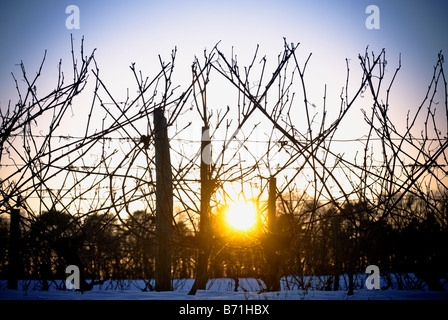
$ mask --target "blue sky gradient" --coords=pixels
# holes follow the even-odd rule
[[[177,45],[179,64],[187,66],[187,74],[194,55],[201,55],[205,48],[211,49],[219,40],[222,51],[229,52],[233,45],[243,58],[245,53],[250,58],[257,44],[261,47],[260,52],[274,59],[282,49],[284,36],[290,42],[301,43],[301,56],[306,58],[311,51],[313,55],[310,65],[310,76],[319,77],[319,91],[324,83],[338,92],[345,81],[345,57],[355,61],[359,53],[363,53],[368,44],[369,49],[378,52],[385,47],[390,63],[390,73],[397,66],[399,53],[402,53],[402,70],[400,75],[403,87],[402,91],[422,97],[432,74],[432,67],[440,50],[448,51],[448,36],[447,1],[406,1],[402,0],[384,1],[331,1],[327,0],[309,1],[261,1],[247,0],[215,1],[211,0],[177,1],[48,1],[8,0],[0,2],[0,107],[5,108],[9,100],[16,99],[11,72],[20,78],[20,70],[17,65],[23,61],[30,75],[36,72],[46,49],[48,52],[41,85],[45,86],[45,81],[54,84],[59,58],[70,67],[70,34],[74,35],[78,47],[81,37],[85,36],[85,53],[97,48],[96,57],[105,79],[121,78],[120,87],[126,79],[133,80],[128,66],[135,61],[142,70],[157,70],[158,54],[168,59],[172,49]],[[371,4],[377,5],[380,10],[380,30],[370,30],[365,27],[366,14],[364,9]],[[68,30],[65,25],[66,17],[65,8],[71,4],[77,5],[80,10],[80,30]]]

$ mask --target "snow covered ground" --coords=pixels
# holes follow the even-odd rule
[[[348,296],[346,290],[336,291],[327,291],[310,289],[306,291],[297,289],[274,292],[260,292],[263,285],[259,279],[239,279],[238,291],[234,293],[234,279],[212,279],[208,281],[207,290],[199,290],[195,296],[187,295],[194,281],[190,279],[174,280],[173,285],[176,290],[169,292],[142,291],[146,283],[141,280],[134,280],[110,281],[94,287],[91,291],[83,292],[60,290],[56,286],[61,286],[62,282],[53,282],[48,291],[42,291],[37,282],[30,282],[20,281],[18,290],[6,290],[6,281],[0,281],[0,300],[448,300],[448,292],[436,292],[425,289],[419,290],[398,290],[394,289],[380,290],[370,290],[366,289],[356,290],[352,296]]]

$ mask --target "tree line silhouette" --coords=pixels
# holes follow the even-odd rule
[[[293,213],[284,211],[278,203],[280,215],[277,220],[277,237],[268,239],[278,252],[279,274],[284,277],[283,287],[306,289],[314,286],[322,290],[333,290],[348,289],[348,273],[353,270],[358,274],[363,274],[366,265],[374,264],[379,266],[383,279],[382,288],[409,289],[420,289],[426,284],[431,290],[442,290],[448,261],[445,245],[448,235],[446,228],[447,215],[443,227],[424,202],[414,199],[406,199],[394,213],[399,217],[406,209],[419,213],[412,219],[384,221],[372,234],[370,217],[376,215],[366,203],[357,202],[353,204],[356,209],[356,219],[361,229],[356,229],[350,217],[335,215],[336,207],[328,205],[317,209],[318,222],[307,221],[307,211],[312,209],[309,204],[312,200],[301,203],[301,211]],[[78,265],[83,273],[83,291],[105,280],[123,280],[146,279],[146,290],[154,290],[154,283],[156,251],[156,236],[146,231],[155,228],[154,217],[144,211],[136,211],[133,215],[138,224],[129,219],[129,230],[124,230],[119,221],[110,214],[89,215],[81,224],[74,223],[72,215],[58,211],[47,211],[28,228],[22,226],[20,242],[21,270],[20,279],[39,280],[39,287],[46,291],[50,285],[62,286],[57,281],[66,277],[65,269],[70,264]],[[211,254],[209,272],[211,278],[240,278],[251,277],[264,280],[269,273],[269,265],[274,262],[264,254],[258,234],[248,238],[229,234],[222,222],[216,222],[214,228],[217,242],[223,245],[215,247]],[[173,252],[172,279],[192,278],[195,274],[196,246],[194,237],[185,226],[179,230]],[[1,231],[2,253],[1,270],[2,279],[7,277],[8,222],[2,218]],[[447,212],[446,194],[439,207]],[[359,248],[359,255],[354,257],[352,251],[356,244]],[[319,279],[318,285],[310,283],[310,276]],[[300,198],[292,196],[299,203]],[[358,288],[364,284],[358,281]]]

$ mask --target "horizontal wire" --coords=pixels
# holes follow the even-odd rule
[[[376,141],[381,141],[386,140],[378,137],[377,137],[363,137],[359,138],[349,138],[345,139],[339,138],[340,139],[330,138],[325,139],[322,141],[340,142],[338,143],[353,142]],[[66,140],[76,139],[77,140],[83,140],[90,137],[81,136],[59,135],[46,136],[48,135],[27,134],[27,137],[40,138],[46,138]],[[104,140],[108,141],[110,140],[129,141],[138,141],[140,137],[133,138],[127,137],[103,137],[94,139],[100,140]],[[262,140],[244,139],[240,139],[245,142],[258,143],[264,143],[289,142],[286,140]],[[410,137],[409,140],[422,141],[440,141],[445,139],[434,138]],[[177,141],[186,142],[199,143],[202,141],[199,140],[183,138],[171,138],[170,141]],[[401,141],[405,139],[399,137],[391,138],[386,139],[392,141]],[[211,142],[215,141],[218,142],[223,142],[228,141],[225,139],[212,139]],[[10,134],[11,137],[19,137],[23,136],[23,134]],[[302,140],[298,137],[297,141],[302,142],[308,142],[308,140]]]
[[[124,170],[143,170],[147,171],[149,169],[141,166],[137,167],[129,167],[99,166],[73,166],[73,165],[65,169],[69,172],[71,168],[76,172],[89,174],[100,173],[105,174],[105,172],[91,171],[88,170],[95,169],[104,169],[113,170],[121,168]],[[333,169],[344,169],[348,168],[353,169],[353,168],[362,169],[371,169],[390,168],[391,166],[383,164],[384,165],[367,165],[365,168],[361,165],[342,165]],[[398,168],[402,168],[423,167],[425,166],[434,168],[440,168],[447,167],[448,165],[444,164],[428,164],[395,164],[394,166]],[[315,169],[323,169],[323,166],[304,166],[300,167],[287,167],[282,169],[287,170],[295,170],[304,169],[308,170]],[[6,164],[0,164],[0,168],[3,167],[17,167],[21,168],[26,166],[29,164],[14,164],[8,163]],[[193,167],[187,171],[200,171],[200,167]],[[222,164],[223,167],[228,166],[234,166],[234,164]],[[155,171],[155,168],[151,170]]]

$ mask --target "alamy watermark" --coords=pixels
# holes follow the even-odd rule
[[[370,15],[365,19],[365,25],[367,29],[371,30],[380,29],[380,8],[376,5],[370,5],[366,7],[365,13]],[[65,13],[70,15],[66,19],[65,24],[67,29],[80,29],[80,8],[76,5],[70,5],[66,7]]]
[[[374,265],[368,265],[366,269],[365,273],[370,274],[367,278],[365,284],[367,289],[371,290],[372,289],[380,289],[380,271],[378,266]]]
[[[80,11],[78,6],[74,5],[68,5],[65,10],[66,14],[70,14],[66,19],[65,24],[67,29],[80,29]]]
[[[376,29],[380,29],[380,10],[378,6],[374,5],[370,5],[366,7],[365,13],[370,15],[366,18],[365,23],[365,25],[367,29],[371,30]]]
[[[68,265],[65,271],[68,275],[65,282],[67,291],[68,290],[73,290],[71,289],[79,290],[80,288],[80,271],[78,266],[74,265]]]

